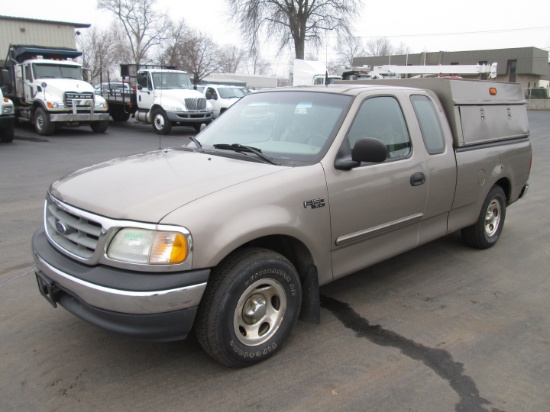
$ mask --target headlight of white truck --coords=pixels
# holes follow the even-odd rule
[[[47,101],[46,104],[47,107],[51,109],[64,109],[65,107],[65,105],[63,101]]]
[[[95,105],[94,105],[96,109],[106,109],[107,107],[107,103],[105,102],[95,102]]]
[[[125,228],[117,232],[108,247],[107,256],[111,259],[130,263],[141,264],[166,265],[183,263],[188,257],[191,245],[191,240],[190,236],[179,232],[169,231],[160,231],[135,228]]]
[[[171,111],[178,112],[185,111],[185,109],[179,106],[175,106],[165,105],[165,109]]]

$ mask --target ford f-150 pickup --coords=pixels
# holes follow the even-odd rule
[[[84,320],[105,329],[144,340],[165,341],[183,339],[193,330],[205,351],[221,363],[235,367],[255,364],[279,351],[298,318],[315,323],[320,321],[319,286],[461,229],[465,244],[482,249],[492,247],[502,234],[507,208],[526,194],[532,157],[525,101],[520,85],[467,80],[420,79],[410,80],[341,83],[323,87],[283,88],[249,94],[185,145],[121,158],[79,170],[53,183],[45,196],[44,225],[35,232],[32,242],[39,291],[55,308],[58,304]]]

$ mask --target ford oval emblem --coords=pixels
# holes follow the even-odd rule
[[[58,220],[56,220],[55,223],[55,228],[58,233],[62,235],[66,234],[68,230],[68,227],[62,221]]]

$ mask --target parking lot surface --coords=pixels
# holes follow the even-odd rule
[[[168,136],[158,137],[151,127],[135,123],[111,124],[106,134],[95,134],[87,127],[61,130],[46,138],[37,135],[30,127],[17,127],[14,143],[0,145],[0,343],[0,411],[146,411],[434,411],[544,411],[550,404],[550,192],[550,112],[530,111],[529,116],[534,157],[528,195],[508,209],[503,233],[496,247],[481,252],[465,247],[456,233],[322,287],[321,325],[299,322],[279,355],[247,369],[229,369],[208,358],[193,337],[179,343],[143,343],[110,334],[81,321],[61,308],[54,309],[39,294],[34,276],[30,244],[33,231],[41,224],[44,197],[50,183],[71,171],[116,157],[182,144],[194,130],[175,127]]]

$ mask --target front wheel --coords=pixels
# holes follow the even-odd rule
[[[166,113],[161,109],[156,109],[153,113],[152,125],[156,133],[162,135],[167,135],[170,131],[172,127],[172,123],[168,119]]]
[[[34,123],[35,129],[40,135],[44,136],[48,136],[53,134],[55,130],[55,124],[51,122],[49,114],[42,108],[40,107],[35,110],[34,117]]]
[[[483,205],[477,222],[469,227],[462,229],[462,236],[465,243],[469,246],[479,249],[486,249],[493,246],[498,240],[502,231],[506,214],[506,197],[503,189],[499,186],[494,186],[490,191],[485,200]]]
[[[4,143],[8,143],[13,141],[14,137],[14,122],[10,122],[5,125],[5,128],[1,129],[0,130],[0,142]]]
[[[211,357],[228,366],[241,367],[253,365],[270,357],[279,350],[288,336],[298,317],[302,299],[300,279],[293,265],[283,256],[270,250],[255,248],[247,248],[238,251],[226,258],[213,272],[199,308],[195,325],[195,333],[200,344]]]
[[[90,124],[90,126],[93,132],[98,133],[103,133],[107,130],[109,123],[108,121],[97,121],[99,122],[94,122]]]

